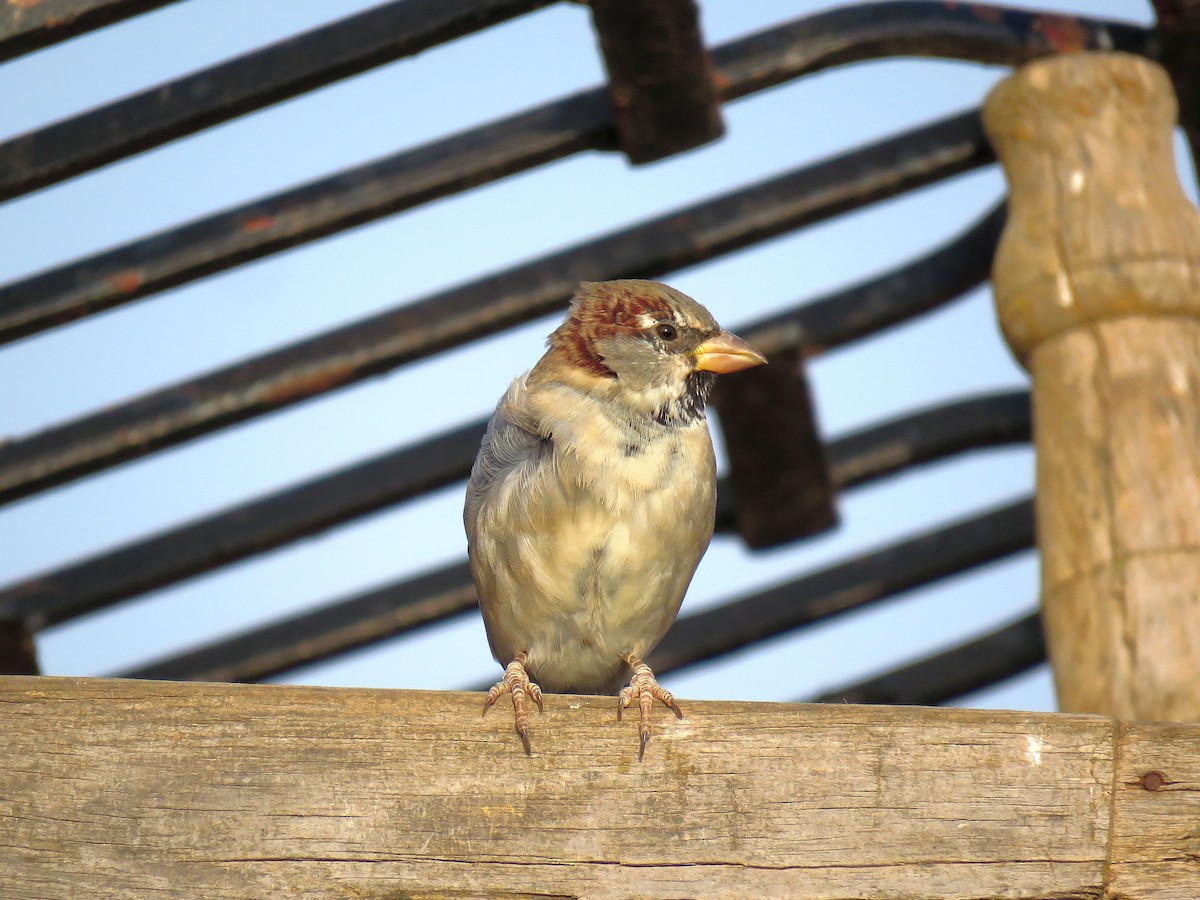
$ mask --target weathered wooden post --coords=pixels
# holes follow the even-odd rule
[[[1043,619],[1061,708],[1138,719],[1200,721],[1200,214],[1182,193],[1173,159],[1172,132],[1178,110],[1168,77],[1156,64],[1117,52],[1056,57],[1029,64],[997,86],[985,104],[985,123],[1010,181],[1010,216],[994,264],[994,288],[1000,325],[1011,348],[1032,375],[1038,488],[1037,523],[1041,554]]]

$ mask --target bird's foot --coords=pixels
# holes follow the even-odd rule
[[[678,718],[684,717],[681,708],[671,693],[659,685],[650,667],[634,654],[628,654],[626,660],[634,671],[629,684],[618,693],[617,716],[620,722],[624,709],[629,707],[636,698],[639,702],[640,712],[639,737],[640,735],[639,760],[642,761],[651,733],[651,716],[654,700],[657,699],[674,712]]]
[[[544,712],[544,707],[541,688],[530,679],[525,669],[527,654],[521,651],[506,668],[503,678],[489,690],[484,702],[483,715],[494,705],[501,696],[507,693],[511,694],[515,716],[515,727],[527,755],[531,755],[531,746],[528,734],[528,714],[526,706],[526,697],[531,698],[537,705],[540,712]]]

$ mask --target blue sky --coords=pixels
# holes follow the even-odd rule
[[[16,437],[702,198],[979,104],[1004,69],[959,63],[900,60],[857,65],[812,76],[726,107],[727,136],[718,144],[634,170],[619,155],[585,154],[317,242],[0,349],[0,436]],[[0,283],[599,83],[604,76],[585,8],[565,3],[0,206]],[[0,582],[14,581],[485,415],[512,377],[535,362],[554,320],[545,319],[286,410],[0,509]],[[461,484],[304,541],[50,630],[38,642],[46,673],[89,675],[109,672],[462,558]],[[253,17],[240,0],[190,0],[0,66],[0,137],[12,136],[375,4],[356,0],[255,0]],[[1037,594],[1037,560],[1030,552],[857,614],[809,628],[664,681],[681,697],[788,700],[859,678],[1003,624],[1033,609]],[[959,233],[1004,194],[1000,172],[992,167],[667,277],[732,328],[893,267]],[[716,538],[684,604],[685,614],[1026,494],[1032,489],[1032,451],[1015,448],[977,453],[856,491],[841,500],[842,527],[818,539],[761,554],[750,554],[731,538]],[[810,368],[823,433],[829,437],[935,403],[1026,383],[996,331],[988,292],[983,288],[933,315],[820,358]],[[285,680],[305,683],[441,689],[470,685],[496,674],[478,616],[470,616],[294,673]],[[797,0],[706,0],[701,21],[710,44],[833,6]],[[1050,679],[1044,669],[972,698],[972,704],[1052,710]],[[1147,2],[1060,2],[1023,5],[1149,23]]]

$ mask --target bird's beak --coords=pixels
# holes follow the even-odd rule
[[[726,331],[722,331],[695,347],[694,353],[697,369],[722,374],[730,373],[767,363],[766,358],[753,348],[749,343]]]

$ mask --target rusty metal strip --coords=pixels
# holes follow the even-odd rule
[[[0,287],[0,340],[14,340],[160,291],[381,217],[588,149],[600,149],[612,142],[607,100],[601,89],[581,94],[218,213],[132,243]]]
[[[962,234],[928,256],[872,280],[809,302],[802,307],[781,313],[754,325],[753,338],[756,347],[769,356],[786,348],[799,347],[811,357],[881,330],[935,308],[980,285],[990,277],[992,259],[1006,220],[1005,204],[1001,202]]]
[[[833,480],[842,490],[970,451],[1027,443],[1031,440],[1031,415],[1029,395],[1023,390],[974,397],[903,415],[883,425],[875,426],[842,438],[829,445],[829,463]],[[718,519],[733,515],[718,501]]]
[[[0,589],[0,620],[20,620],[33,632],[106,607],[158,587],[240,560],[374,510],[467,477],[486,423],[483,419],[429,441],[401,449],[38,576]],[[827,448],[831,480],[843,491],[908,469],[967,452],[1030,441],[1029,397],[1022,391],[973,398],[912,413],[833,441]],[[716,515],[717,530],[733,531],[736,492],[727,479],[721,480]]]
[[[736,85],[723,83],[728,74],[715,50],[719,88],[724,100],[764,89],[801,75],[849,63],[892,57],[914,56],[1014,66],[1048,55],[1096,50],[1118,50],[1146,55],[1156,52],[1151,33],[1138,25],[1084,17],[1072,17],[985,4],[905,0],[847,5],[738,40],[749,58],[768,57],[779,50],[788,51],[783,64],[775,67],[761,66],[741,74]]]
[[[332,233],[586,149],[616,150],[613,117],[605,88],[596,88],[479,128],[285,191],[0,287],[0,343],[41,331]],[[1048,25],[1055,17],[1009,11],[989,17],[974,12],[988,7],[944,8],[937,4],[900,2],[836,10],[733,41],[711,51],[721,95],[726,102],[830,66],[887,55],[924,54],[1015,64],[1066,45],[1046,38],[1064,29]],[[1109,23],[1070,19],[1079,46],[1141,50],[1147,37],[1143,29]],[[29,166],[37,153],[0,143],[0,197],[6,168]],[[90,145],[70,132],[68,121],[54,141],[85,149]],[[40,141],[36,133],[15,140]]]
[[[292,404],[560,309],[580,281],[624,277],[651,277],[732,252],[756,242],[983,165],[994,159],[974,110],[674,212],[667,215],[380,314],[28,437],[0,446],[0,504]]]
[[[0,619],[17,618],[35,631],[188,577],[270,550],[286,543],[465,478],[482,439],[485,422],[476,422],[417,444],[387,453],[246,503],[0,590]]]
[[[263,552],[367,512],[467,477],[486,422],[480,420],[438,437],[394,451],[0,590],[0,616],[27,619],[35,629],[60,622],[152,589]],[[801,346],[811,354],[919,315],[956,298],[985,280],[1003,219],[995,211],[950,243],[890,274],[804,304],[788,314],[737,329],[774,355]],[[834,477],[842,488],[974,446],[990,446],[1028,438],[1028,398],[1018,394],[975,399],[901,420],[833,443]],[[727,530],[733,521],[734,491],[724,488],[718,494],[717,521]]]
[[[256,681],[464,613],[477,606],[469,570],[464,562],[415,578],[400,581],[159,661],[122,672],[119,676],[192,680]],[[764,607],[778,620],[783,606],[808,623],[994,559],[1030,545],[1032,521],[1027,500],[1016,507],[946,528],[741,601],[731,607],[754,616]],[[1003,420],[1014,400],[1028,412],[1027,395],[999,395],[927,410],[913,417],[879,425],[830,444],[829,455],[835,480],[853,479],[856,486],[874,479],[866,474],[871,465],[879,465],[879,478],[895,471],[899,435],[913,442],[906,453],[913,465],[1004,442],[1028,440],[1028,419],[1008,423],[1007,441],[997,438],[1001,430],[985,409],[996,409]],[[705,627],[685,624],[693,616],[677,622],[689,636],[682,642],[667,643],[667,668],[699,661],[711,644],[693,639]],[[984,408],[965,419],[985,424],[974,437],[955,420],[975,403]],[[729,531],[733,521],[718,514],[718,530]],[[719,619],[736,618],[740,613],[731,610]],[[728,483],[721,482],[719,493],[728,492]],[[715,610],[700,615],[714,618]]]
[[[8,0],[0,4],[0,62],[44,48],[79,35],[164,6],[177,0]]]
[[[618,142],[631,164],[644,164],[712,142],[725,134],[712,66],[699,27],[699,11],[694,0],[591,0],[590,7],[606,68]]]
[[[610,142],[608,104],[602,90],[585,93],[279,193],[0,287],[0,343],[36,333],[384,216],[514,174],[586,149],[600,149]]]

